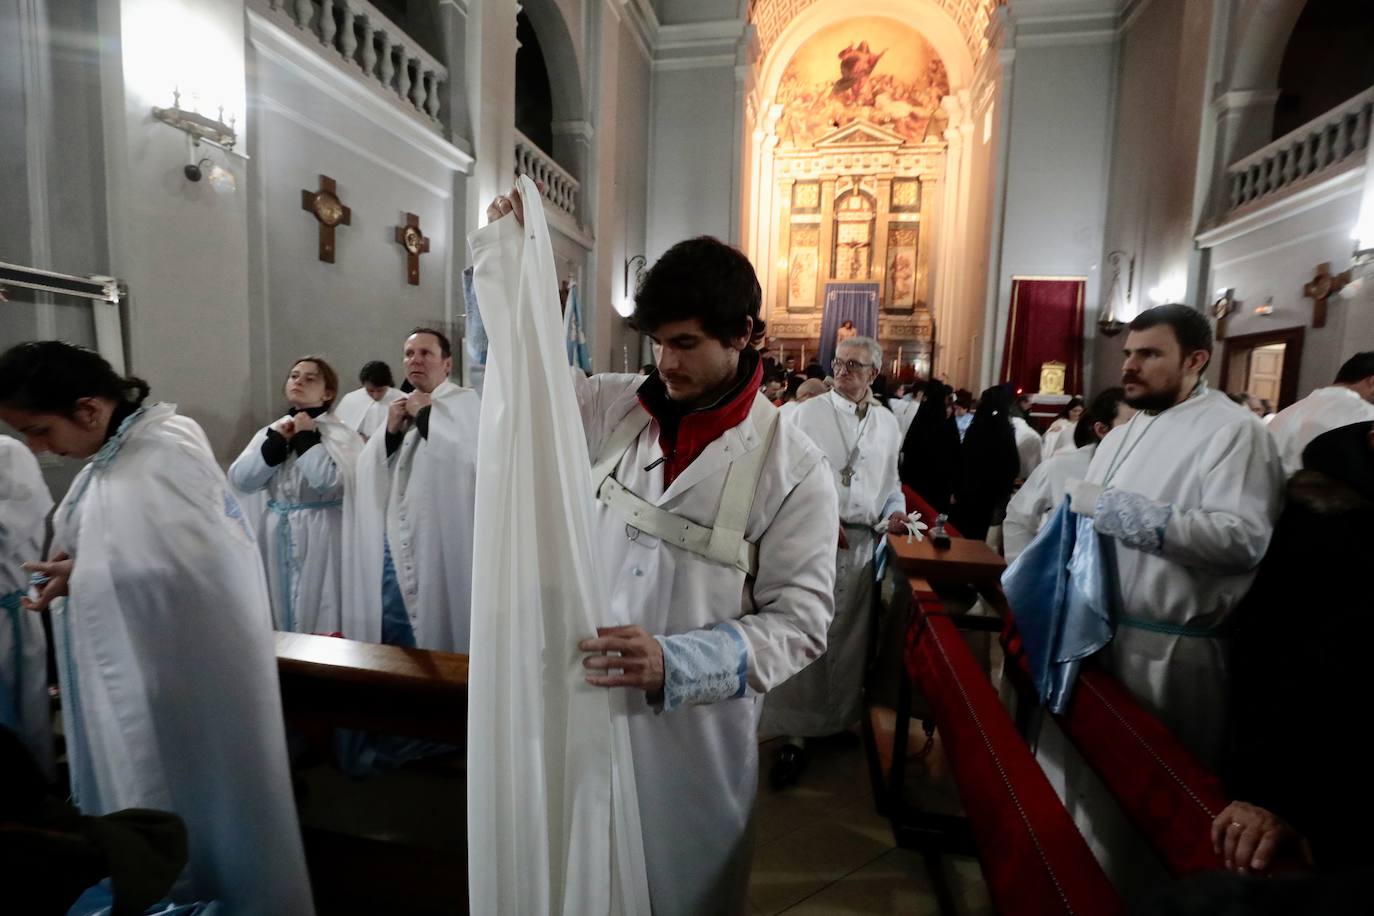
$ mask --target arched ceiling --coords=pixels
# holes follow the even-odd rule
[[[938,6],[958,25],[974,62],[980,60],[987,47],[985,32],[993,10],[997,7],[1006,4],[1006,0],[911,0],[913,6],[926,5]],[[750,0],[749,19],[754,24],[762,52],[766,55],[775,41],[794,18],[819,0]],[[863,2],[855,2],[855,16],[864,15]]]

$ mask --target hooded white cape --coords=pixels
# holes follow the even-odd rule
[[[65,605],[53,614],[74,799],[84,814],[99,815],[134,806],[176,812],[185,822],[191,847],[188,868],[172,894],[176,900],[218,900],[228,914],[310,914],[313,910],[289,774],[270,613],[260,558],[252,533],[199,426],[162,403],[135,412],[78,476],[55,516],[55,549],[64,549],[76,560]]]
[[[348,572],[347,585],[357,594],[356,604],[345,608],[343,632],[347,638],[380,643],[382,628],[381,587],[385,533],[418,648],[467,653],[469,641],[473,531],[480,397],[473,391],[446,380],[433,391],[426,440],[413,425],[394,455],[387,459],[385,429],[379,428],[363,449],[357,467],[356,507],[353,522],[358,560]]]
[[[476,287],[490,341],[485,376],[476,520],[482,533],[474,557],[472,656],[469,677],[469,747],[483,749],[468,758],[470,910],[475,914],[648,914],[650,904],[626,707],[631,691],[588,686],[577,642],[594,636],[610,607],[600,569],[593,559],[592,484],[585,438],[559,322],[556,270],[538,191],[528,178],[520,179],[526,227],[504,218],[471,235]]]

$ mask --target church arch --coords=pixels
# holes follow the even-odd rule
[[[562,3],[557,0],[523,0],[521,7],[535,32],[548,74],[553,106],[554,123],[583,120],[586,116],[584,105],[583,68],[577,45],[569,28]]]

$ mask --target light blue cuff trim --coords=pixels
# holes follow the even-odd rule
[[[1114,538],[1131,547],[1153,553],[1162,552],[1166,528],[1172,513],[1172,505],[1157,503],[1139,494],[1109,487],[1101,493],[1096,504],[1093,527],[1100,533]]]
[[[667,712],[684,705],[700,705],[743,696],[747,682],[747,646],[742,636],[730,625],[718,625],[713,628],[694,630],[687,633],[656,637],[664,652],[664,684],[663,711]]]

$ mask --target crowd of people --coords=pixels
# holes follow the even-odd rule
[[[653,340],[656,362],[640,375],[570,375],[583,416],[611,602],[636,625],[580,643],[589,684],[644,694],[631,726],[655,912],[736,912],[744,901],[759,734],[785,737],[769,772],[779,788],[804,779],[807,740],[843,732],[858,722],[871,643],[871,607],[885,537],[936,522],[908,514],[907,488],[968,538],[985,539],[1016,560],[1064,503],[1108,545],[1119,585],[1114,638],[1095,656],[1202,761],[1227,775],[1238,799],[1218,820],[1216,842],[1230,868],[1263,872],[1279,848],[1302,837],[1318,866],[1362,861],[1364,829],[1349,822],[1356,758],[1335,752],[1338,723],[1321,720],[1316,741],[1350,783],[1286,771],[1290,761],[1267,752],[1277,717],[1309,718],[1326,691],[1352,690],[1358,663],[1351,635],[1364,592],[1358,576],[1374,494],[1374,352],[1351,357],[1332,383],[1263,422],[1204,381],[1213,343],[1207,320],[1184,305],[1152,308],[1130,323],[1119,386],[1070,400],[1040,434],[1027,397],[1003,384],[973,396],[933,378],[884,395],[881,345],[859,334],[839,341],[831,366],[777,358],[765,347],[756,274],[740,251],[704,237],[675,245],[648,272],[636,298],[634,321]],[[32,454],[0,436],[0,602],[14,626],[1,628],[0,724],[16,734],[46,778],[54,776],[43,628],[32,611],[51,612],[72,797],[84,816],[147,808],[175,812],[190,839],[169,898],[218,901],[231,913],[311,913],[311,902],[294,810],[272,643],[272,629],[467,653],[480,395],[452,381],[452,345],[439,329],[420,327],[398,340],[405,381],[398,388],[384,360],[368,361],[350,392],[326,357],[306,354],[284,368],[281,415],[256,433],[224,473],[197,424],[89,350],[56,340],[21,344],[0,355],[0,416],[32,449],[88,461],[55,512]],[[515,193],[494,200],[489,219],[522,218]]]

